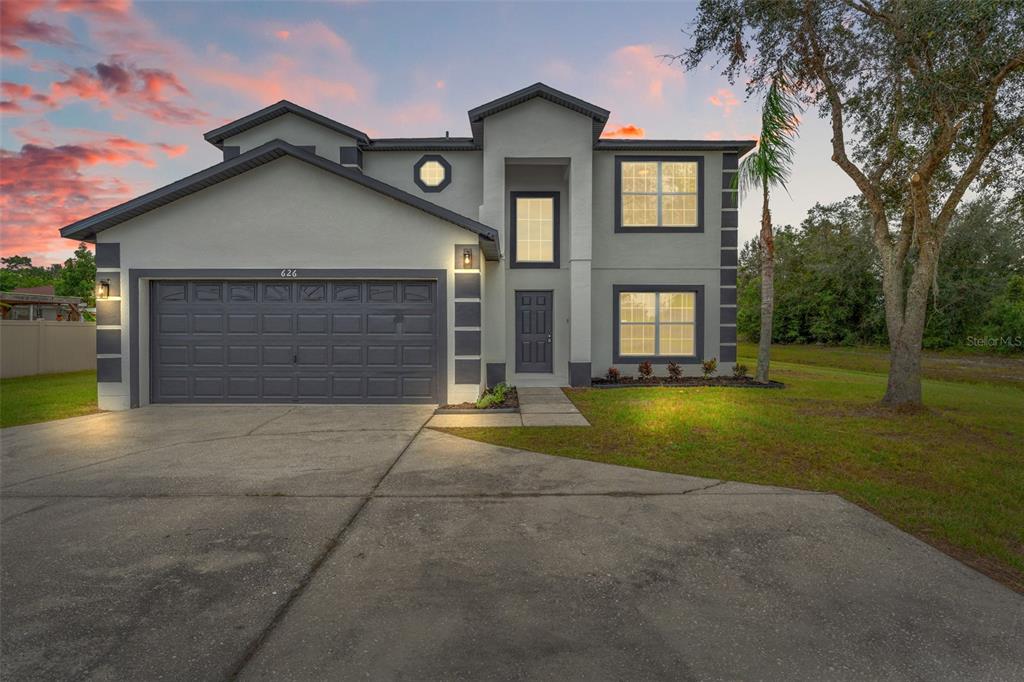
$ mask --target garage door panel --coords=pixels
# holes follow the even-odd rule
[[[296,281],[287,282],[233,281],[153,282],[151,302],[151,399],[155,402],[221,401],[248,402],[431,402],[437,399],[442,384],[438,379],[437,297],[435,283],[420,281]]]

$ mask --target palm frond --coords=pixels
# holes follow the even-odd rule
[[[786,184],[790,177],[795,154],[794,141],[798,135],[799,113],[803,110],[788,83],[788,77],[782,70],[773,77],[762,107],[762,117],[761,132],[757,148],[742,160],[736,180],[739,188],[744,194],[763,185],[778,186],[788,191]]]

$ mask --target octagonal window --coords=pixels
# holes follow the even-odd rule
[[[436,155],[425,155],[414,165],[414,180],[418,187],[425,192],[440,192],[451,183],[452,167],[443,157]]]

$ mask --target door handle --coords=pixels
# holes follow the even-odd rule
[[[547,336],[547,343],[552,343],[552,336],[553,335],[549,334]]]

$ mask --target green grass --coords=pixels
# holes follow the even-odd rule
[[[77,372],[12,378],[0,380],[0,427],[5,427],[53,420],[98,412],[96,378],[95,370]]]
[[[1024,388],[1024,354],[1001,356],[976,352],[952,351],[924,351],[922,363],[923,377],[931,379],[980,383],[994,383]],[[888,348],[871,346],[835,347],[812,345],[772,345],[771,360],[775,361],[879,373],[887,373],[889,365]],[[739,342],[739,353],[742,362],[747,363],[752,373],[756,363],[756,343]]]
[[[847,365],[855,358],[856,370],[814,366],[825,362],[831,349],[805,348],[810,364],[773,362],[773,377],[788,384],[784,390],[713,388],[649,388],[572,390],[567,392],[593,427],[501,428],[450,429],[459,436],[533,451],[667,472],[837,493],[1024,593],[1024,391],[1012,385],[953,381],[925,380],[925,411],[898,413],[878,405],[887,380],[883,373],[863,370],[867,361],[838,349],[835,364]],[[790,360],[803,357],[792,349],[783,355]]]

